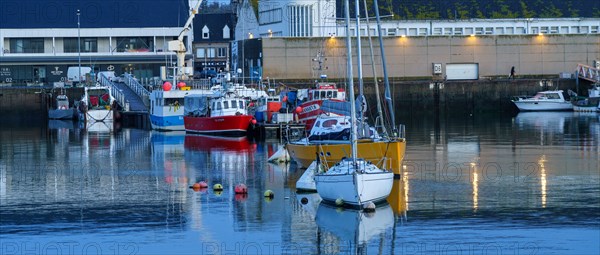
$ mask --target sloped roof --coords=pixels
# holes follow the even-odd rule
[[[209,42],[230,41],[234,39],[235,17],[234,13],[222,13],[202,14],[200,10],[200,12],[195,18],[193,23],[194,41],[197,42]],[[202,30],[204,26],[208,27],[210,34],[210,38],[206,39],[202,39]],[[229,39],[223,39],[223,29],[226,24],[229,27],[230,31]]]
[[[77,28],[77,9],[81,9],[80,23],[82,28],[129,28],[152,27],[182,27],[189,16],[189,5],[188,0],[128,0],[124,1],[114,0],[71,0],[59,1],[37,0],[0,0],[0,28],[13,29],[56,28]]]

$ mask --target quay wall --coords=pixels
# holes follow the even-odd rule
[[[17,119],[27,120],[46,119],[48,107],[49,107],[54,103],[53,99],[56,95],[55,93],[51,93],[53,89],[46,87],[0,87],[0,114],[3,120],[9,121],[13,121]],[[73,105],[75,101],[80,99],[83,94],[83,88],[69,88],[64,90],[69,99],[71,106]]]
[[[390,84],[392,96],[397,114],[416,113],[466,113],[489,112],[513,112],[518,109],[510,102],[510,97],[518,95],[533,95],[537,92],[548,89],[576,90],[579,88],[580,95],[587,95],[588,83],[582,83],[578,86],[575,79],[555,79],[507,79],[464,81],[437,81],[431,80],[409,81],[397,79],[391,79]],[[2,121],[13,119],[34,119],[45,120],[47,116],[47,108],[51,102],[49,95],[50,89],[30,88],[0,88],[0,113]],[[375,90],[372,82],[366,81],[364,91],[370,107],[374,112],[376,105],[374,96]],[[309,88],[312,81],[302,80],[288,81],[282,80],[281,83],[294,88]],[[72,104],[81,97],[83,92],[81,88],[65,89]],[[384,93],[382,88],[380,93]]]
[[[444,74],[448,63],[477,63],[479,67],[479,77],[507,77],[514,65],[517,74],[522,77],[532,75],[557,75],[563,72],[574,73],[578,63],[590,65],[596,60],[600,60],[600,34],[572,34],[546,35],[502,35],[399,37],[384,37],[383,41],[389,77],[420,78],[433,78],[433,63],[441,63]],[[262,59],[262,78],[269,77],[279,79],[301,79],[318,78],[322,73],[331,78],[342,78],[346,76],[346,57],[345,38],[339,37],[301,38],[267,37],[256,39],[261,41]],[[373,74],[368,40],[364,36],[361,41],[363,72],[364,77],[372,77]],[[374,61],[378,78],[382,76],[381,54],[377,38],[373,36]],[[358,73],[356,62],[356,42],[353,37],[354,72],[355,78]]]

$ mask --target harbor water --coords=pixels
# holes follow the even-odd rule
[[[59,121],[0,121],[0,254],[371,254],[600,254],[600,113],[549,112],[534,113],[443,116],[427,115],[405,115],[399,119],[406,125],[407,149],[403,176],[395,182],[387,204],[379,204],[374,214],[322,205],[317,193],[296,194],[295,183],[304,171],[294,164],[271,164],[266,161],[279,147],[279,141],[254,141],[250,139],[228,139],[126,128],[110,133],[95,128],[93,132],[80,129],[78,123]],[[243,182],[248,188],[248,194],[234,194],[234,186]],[[198,181],[207,181],[208,189],[192,190],[189,186]],[[222,192],[213,191],[212,185],[219,183],[225,188]],[[270,200],[262,195],[269,189],[276,195]]]

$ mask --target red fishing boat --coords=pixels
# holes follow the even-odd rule
[[[225,93],[219,96],[195,95],[189,95],[184,98],[184,124],[186,132],[195,133],[218,135],[238,136],[245,135],[249,127],[253,120],[253,117],[247,114],[247,110],[246,101],[242,98],[235,95],[235,93]]]
[[[317,117],[323,113],[327,113],[335,116],[340,115],[331,109],[322,108],[323,102],[327,101],[345,103],[346,92],[341,88],[337,88],[335,83],[326,83],[322,82],[316,84],[316,88],[307,90],[307,100],[301,104],[300,103],[301,110],[298,116],[298,120],[306,125],[306,130],[309,131],[312,127]]]

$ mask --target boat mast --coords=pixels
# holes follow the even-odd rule
[[[375,62],[374,57],[373,46],[370,33],[370,25],[367,5],[366,0],[363,0],[364,7],[365,11],[366,22],[367,28],[367,35],[369,44],[371,64],[375,89],[375,94],[377,106],[378,117],[381,121],[382,134],[388,134],[384,123],[383,122],[383,114],[381,102],[380,97],[379,87],[378,86],[377,75],[375,67]],[[377,121],[376,119],[374,125],[376,125]]]
[[[349,95],[351,111],[351,138],[352,158],[354,165],[356,165],[357,153],[357,137],[356,116],[356,110],[353,79],[352,59],[352,55],[350,33],[350,25],[349,0],[345,0],[345,10],[346,32],[346,37],[347,59],[347,74],[349,91]]]
[[[358,112],[359,123],[358,123],[361,134],[363,133],[363,125],[364,117],[363,106],[366,102],[365,101],[363,88],[364,84],[363,85],[362,62],[362,58],[360,24],[359,0],[355,0],[355,8],[356,30],[357,52],[357,72],[359,84],[359,95],[358,99],[361,104],[359,107]]]
[[[394,111],[392,103],[390,88],[387,70],[386,65],[386,61],[383,42],[381,32],[381,24],[378,5],[377,0],[373,0],[377,24],[378,36],[380,47],[382,62],[384,76],[385,88],[385,92],[384,96],[388,106],[391,122],[392,120],[392,130],[395,134],[396,128]]]

